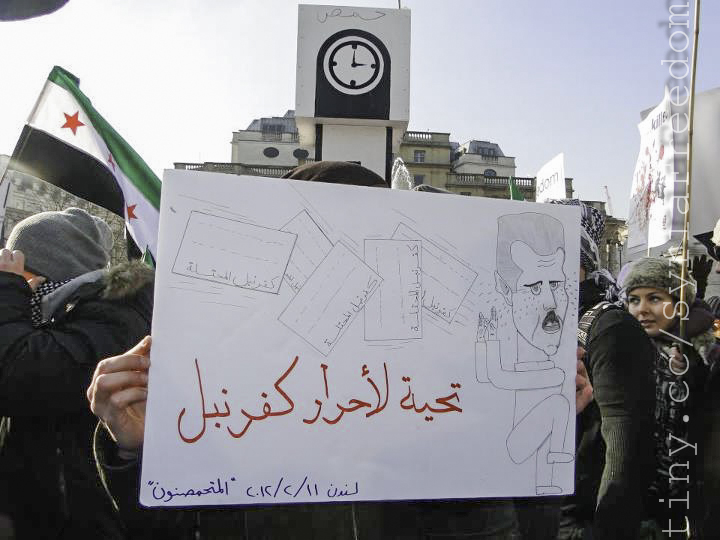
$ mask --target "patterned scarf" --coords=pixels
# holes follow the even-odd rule
[[[30,301],[32,324],[34,328],[38,328],[42,322],[42,304],[41,304],[43,297],[47,295],[71,280],[57,282],[47,281],[41,284],[32,294]]]
[[[620,297],[620,291],[614,278],[610,272],[606,269],[601,269],[590,273],[587,275],[586,279],[592,279],[601,291],[603,291],[604,296],[604,300],[613,303],[618,302]]]
[[[546,201],[549,203],[575,206],[579,206],[581,210],[581,266],[589,273],[595,271],[599,266],[599,244],[605,228],[605,220],[601,212],[595,208],[588,205],[577,199],[555,199]]]
[[[676,388],[684,388],[677,384],[678,377],[669,369],[670,347],[662,342],[655,342],[657,350],[654,369],[656,398],[655,403],[655,417],[654,430],[656,469],[654,477],[649,488],[646,503],[656,518],[660,520],[673,512],[667,509],[667,504],[660,504],[660,500],[680,499],[688,490],[687,485],[679,481],[671,482],[670,477],[671,466],[678,461],[672,456],[673,444],[670,435],[685,440],[689,440],[689,425],[682,419],[690,409],[690,398],[683,402],[675,401],[670,398],[670,385],[676,384]],[[678,400],[682,398],[679,392],[674,392]],[[690,471],[696,471],[691,465]]]

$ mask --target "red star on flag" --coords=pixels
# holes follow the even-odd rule
[[[127,208],[127,216],[128,220],[133,219],[137,219],[137,217],[134,212],[135,209],[137,205],[135,204],[133,205],[128,205]]]
[[[66,119],[66,123],[60,127],[63,128],[67,128],[71,129],[74,135],[76,135],[77,128],[86,125],[80,121],[78,117],[79,115],[79,111],[77,111],[72,115],[68,115],[67,113],[63,113]]]
[[[116,169],[115,164],[113,159],[112,154],[109,154],[108,161],[107,161],[111,166],[114,172]]]

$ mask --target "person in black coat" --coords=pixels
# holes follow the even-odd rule
[[[138,504],[140,451],[144,437],[144,419],[150,344],[150,337],[123,355],[107,359],[99,364],[87,394],[94,413],[102,419],[95,434],[95,456],[99,472],[113,503],[117,505],[130,537],[154,539],[279,539],[348,540],[384,538],[385,520],[398,522],[397,514],[388,515],[384,509],[389,503],[306,504],[245,507],[219,509],[145,509]],[[370,170],[354,163],[331,161],[321,161],[297,167],[287,175],[287,179],[387,188],[386,180]]]
[[[598,272],[599,252],[598,247],[604,228],[604,220],[599,211],[577,200],[564,200],[555,202],[580,206],[582,224],[578,340],[585,349],[585,360],[595,399],[577,418],[576,441],[576,493],[563,501],[559,539],[576,540],[590,538],[597,540],[636,540],[645,512],[642,499],[648,488],[653,469],[652,451],[653,441],[654,383],[652,368],[655,356],[653,346],[643,329],[634,318],[622,309],[606,301],[612,296],[614,281],[607,273]]]
[[[123,532],[117,514],[105,496],[94,465],[91,442],[96,420],[88,409],[85,394],[96,365],[101,359],[124,351],[149,332],[151,319],[153,271],[140,263],[126,263],[107,270],[112,244],[111,231],[105,222],[78,208],[70,208],[60,212],[45,212],[31,216],[16,225],[0,253],[0,414],[0,514],[7,514],[12,521],[17,539],[86,538],[123,538]]]
[[[144,437],[147,379],[151,341],[148,337],[125,354],[106,359],[99,364],[87,393],[92,409],[102,420],[96,431],[94,444],[98,468],[110,495],[117,504],[133,538],[212,539],[238,538],[251,539],[331,539],[335,540],[456,538],[506,540],[518,538],[515,509],[511,500],[438,501],[423,503],[392,502],[339,504],[304,504],[211,509],[143,508],[138,504],[139,480],[138,470]],[[368,169],[350,163],[318,162],[296,168],[288,175],[290,179],[339,183],[386,188],[385,181]],[[578,365],[576,404],[579,411],[592,400],[592,389],[588,383],[580,361]],[[545,534],[527,535],[524,539],[550,539],[557,523],[550,523]],[[442,191],[425,186],[418,191]],[[538,520],[532,519],[532,523],[538,531]]]

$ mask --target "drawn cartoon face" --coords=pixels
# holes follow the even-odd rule
[[[554,355],[558,350],[568,303],[568,296],[564,286],[566,278],[563,270],[564,252],[560,247],[552,255],[539,255],[529,246],[523,242],[517,241],[511,245],[511,258],[522,271],[517,282],[516,291],[512,293],[512,313],[515,326],[522,337],[532,345],[550,355]]]

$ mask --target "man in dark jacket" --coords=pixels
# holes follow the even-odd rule
[[[96,459],[102,478],[119,509],[131,538],[166,539],[198,538],[217,539],[243,538],[248,539],[326,539],[330,540],[383,538],[384,503],[316,504],[283,505],[212,510],[144,509],[138,505],[138,449],[142,446],[147,379],[143,378],[149,366],[146,360],[150,345],[149,339],[134,348],[128,355],[109,359],[99,365],[88,393],[92,409],[105,423],[98,426],[95,439]],[[323,161],[298,167],[285,176],[289,179],[388,188],[386,181],[371,170],[356,164],[345,162]],[[114,441],[105,425],[111,428]]]
[[[576,495],[567,498],[562,513],[562,524],[559,538],[566,540],[592,539],[597,540],[635,540],[644,514],[642,499],[652,476],[653,421],[655,392],[653,374],[654,350],[643,328],[626,312],[604,301],[610,283],[605,274],[597,273],[599,254],[598,245],[604,229],[604,220],[599,211],[576,200],[552,201],[581,206],[581,260],[579,293],[579,340],[586,349],[585,359],[595,399],[578,417],[576,461]]]
[[[60,212],[46,212],[34,215],[16,224],[0,254],[0,414],[3,418],[0,427],[0,513],[7,513],[13,522],[17,539],[84,538],[122,538],[122,533],[116,513],[105,497],[94,466],[91,443],[96,420],[87,408],[85,391],[98,361],[126,350],[150,331],[153,271],[138,263],[129,263],[107,270],[112,244],[111,231],[105,222],[78,208],[70,208]]]
[[[126,353],[99,363],[88,394],[92,409],[103,421],[96,430],[95,447],[97,463],[109,492],[116,502],[133,538],[204,539],[234,538],[257,539],[402,539],[451,538],[504,540],[517,538],[517,526],[513,504],[510,500],[489,500],[418,503],[397,502],[249,507],[192,510],[164,509],[144,509],[138,505],[139,451],[143,442],[150,341],[148,338]],[[353,164],[333,162],[320,162],[295,168],[287,177],[292,179],[340,183],[376,187],[386,187],[384,180],[367,169]],[[591,400],[592,392],[584,377],[584,369],[578,368],[578,384],[577,409],[581,409]],[[538,532],[537,520],[532,520],[535,531],[523,538],[554,539],[555,522]],[[418,191],[443,191],[423,185]]]

